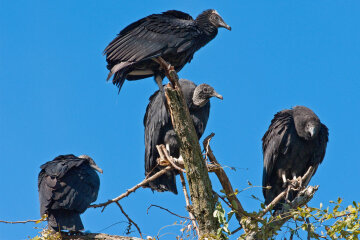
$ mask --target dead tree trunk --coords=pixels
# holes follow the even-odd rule
[[[219,225],[215,218],[213,216],[214,208],[215,210],[216,199],[213,193],[211,182],[208,173],[204,158],[203,158],[197,135],[186,103],[183,96],[181,89],[178,83],[178,76],[174,70],[170,69],[167,75],[173,85],[166,88],[165,93],[171,116],[173,126],[181,144],[180,151],[183,158],[186,171],[186,175],[189,185],[190,193],[192,204],[192,211],[198,223],[201,236],[208,236],[215,235]]]

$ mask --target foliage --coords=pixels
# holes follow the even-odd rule
[[[311,238],[318,239],[359,239],[360,231],[360,221],[359,217],[360,207],[360,202],[356,203],[354,200],[353,204],[346,207],[341,207],[342,199],[338,198],[337,202],[331,201],[330,202],[331,207],[324,208],[322,203],[319,208],[308,207],[300,208],[293,211],[295,221],[302,222],[299,228],[304,229],[302,230],[307,231]]]
[[[40,228],[41,230],[39,233],[40,235],[30,239],[28,240],[62,240],[61,235],[59,232],[55,232],[52,230],[48,229],[48,227],[44,227],[46,228]],[[44,214],[41,219],[35,222],[37,224],[38,224],[47,220],[47,214]]]
[[[62,238],[60,233],[58,232],[54,232],[54,231],[47,228],[44,228],[40,233],[39,231],[40,235],[35,237],[30,239],[28,240],[61,240]]]
[[[230,221],[234,213],[234,211],[232,210],[228,213],[226,214],[225,210],[222,206],[220,202],[218,202],[214,211],[213,216],[216,218],[220,225],[220,227],[221,228],[217,229],[217,235],[219,238],[228,239],[228,235],[229,237],[231,234],[230,230],[228,229],[229,225],[229,221]]]

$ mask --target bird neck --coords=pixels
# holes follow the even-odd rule
[[[192,100],[193,100],[191,105],[190,108],[195,109],[201,108],[202,107],[209,101],[208,99],[204,99],[193,96]]]
[[[210,40],[209,41],[212,39],[216,36],[218,32],[218,28],[215,26],[209,21],[208,16],[204,15],[199,15],[195,20],[196,23],[199,28],[202,31],[208,36]]]

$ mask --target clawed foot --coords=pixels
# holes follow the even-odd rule
[[[282,187],[285,188],[289,186],[293,189],[296,190],[297,190],[303,187],[302,177],[296,177],[298,178],[291,179],[287,179],[286,182],[284,182]]]
[[[160,157],[157,160],[158,164],[161,166],[171,166],[177,170],[182,172],[186,172],[185,171],[183,168],[183,159],[181,155],[180,156],[179,158],[174,158],[170,156],[168,149],[167,150],[163,144],[155,146],[157,149]],[[179,165],[176,165],[177,164]]]

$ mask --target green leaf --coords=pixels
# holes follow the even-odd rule
[[[228,222],[229,222],[231,218],[234,214],[235,212],[234,211],[230,211],[228,214],[227,219],[228,217]]]

